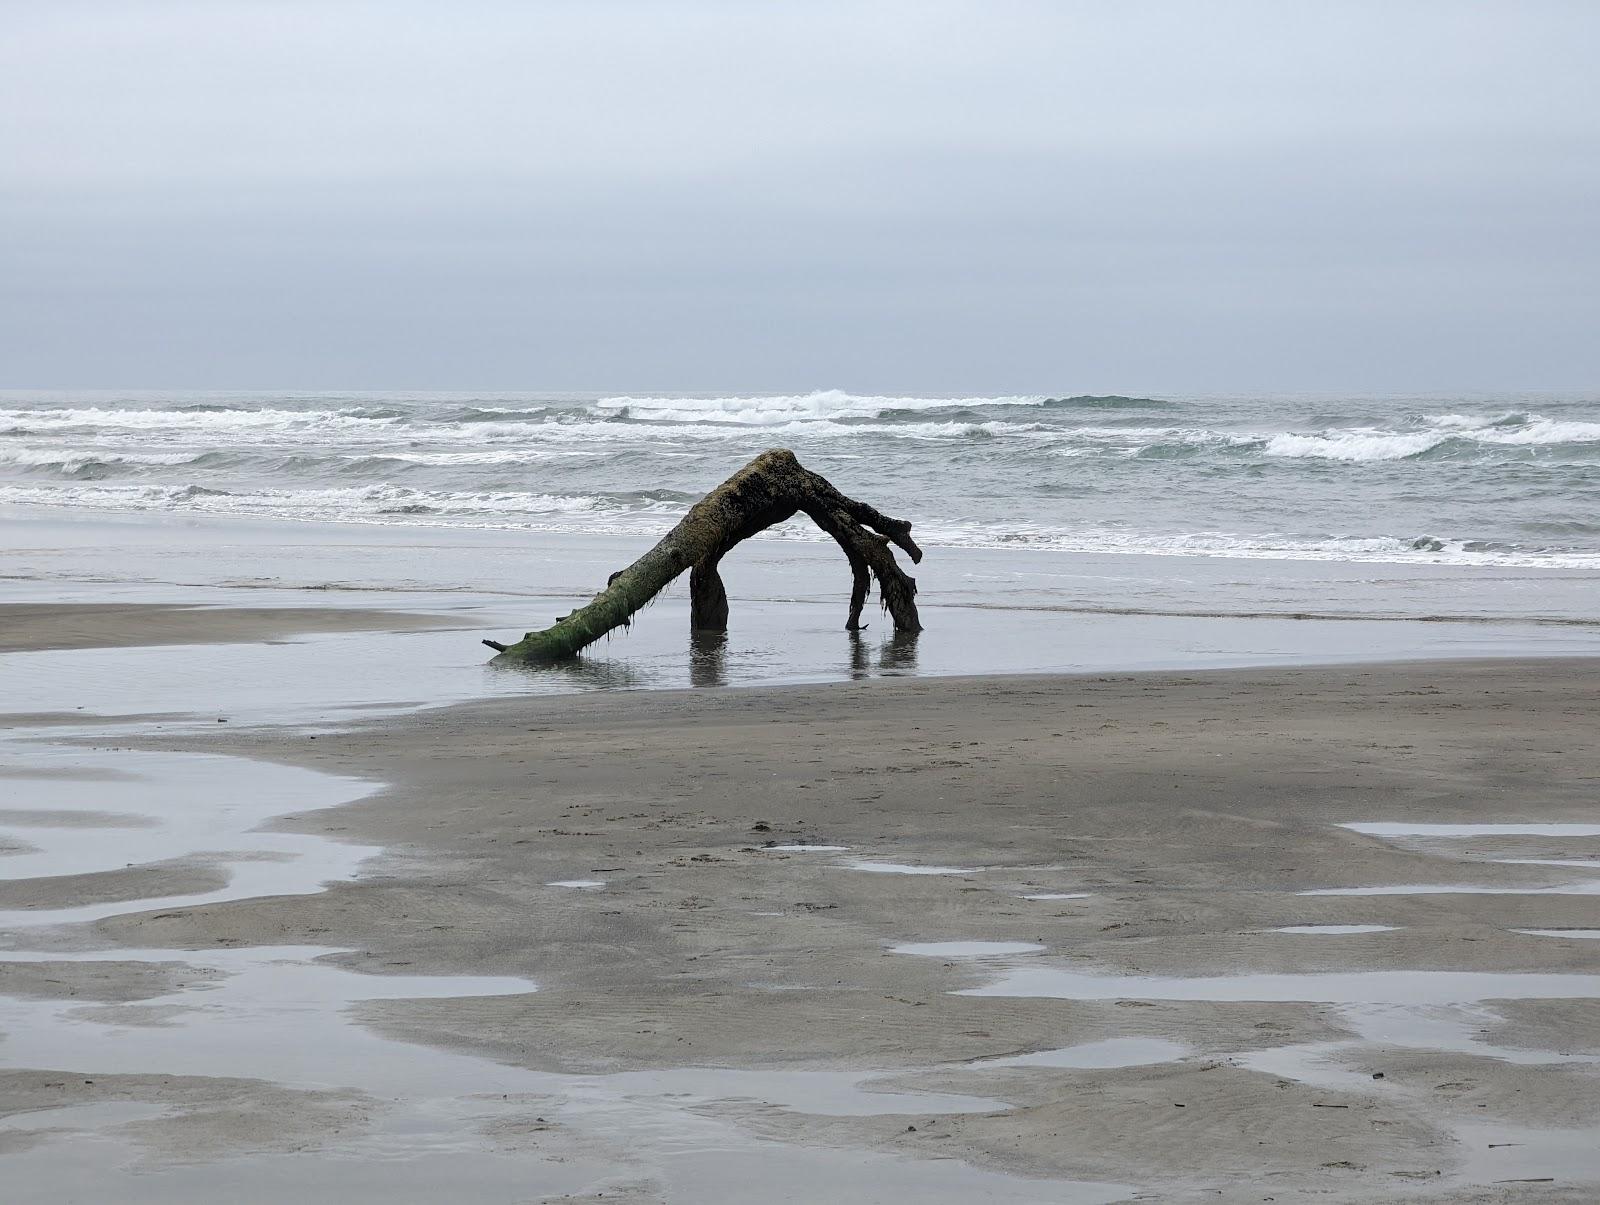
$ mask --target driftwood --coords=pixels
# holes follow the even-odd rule
[[[484,640],[501,655],[496,660],[550,661],[568,657],[620,626],[628,626],[633,615],[685,570],[690,570],[691,630],[722,633],[727,627],[728,599],[718,568],[720,560],[736,544],[803,511],[839,544],[850,566],[853,582],[846,629],[857,630],[872,578],[876,577],[882,604],[900,634],[921,631],[915,600],[916,582],[900,568],[890,545],[903,549],[915,564],[923,555],[910,535],[911,523],[885,515],[840,493],[825,478],[802,467],[791,451],[776,449],[763,453],[697,503],[655,547],[615,575],[593,600],[542,631],[530,632],[512,646]]]

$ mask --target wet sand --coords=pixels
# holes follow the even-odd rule
[[[272,640],[309,632],[351,632],[376,630],[409,630],[453,626],[449,619],[374,609],[313,607],[228,607],[130,603],[36,604],[0,603],[0,653],[11,652]]]
[[[419,1099],[451,1102],[479,1145],[446,1169],[470,1200],[762,1200],[1254,1201],[1591,1201],[1600,1190],[1600,943],[1595,942],[1600,835],[1541,826],[1600,824],[1595,662],[1569,659],[1051,678],[899,679],[819,686],[492,699],[316,732],[268,728],[118,736],[118,743],[291,765],[356,784],[264,829],[384,850],[319,891],[124,911],[11,935],[0,991],[33,1002],[0,1044],[0,1147],[28,1177],[59,1174],[75,1141],[114,1131],[139,1161],[145,1190],[192,1200],[231,1169],[278,1190],[348,1190],[349,1155],[408,1131],[405,1051],[415,1052]],[[172,1054],[170,1065],[138,1070],[128,1044],[216,1020],[171,991],[186,973],[224,1003],[272,981],[250,952],[265,946],[359,1026],[256,1031],[264,1048],[251,1058]],[[199,847],[149,896],[216,891]],[[392,1078],[339,1078],[365,1042],[386,1052]],[[371,1180],[376,1200],[436,1200],[388,1173]],[[97,1046],[85,1022],[136,1035]],[[549,1178],[531,1181],[513,1157],[530,1151]],[[18,1061],[32,1040],[56,1060]],[[78,904],[121,898],[109,883]]]

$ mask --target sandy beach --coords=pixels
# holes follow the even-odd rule
[[[1600,149],[1600,3],[730,3],[13,1],[0,8],[0,413],[0,1205],[1402,1205],[1596,1205],[1600,1197]]]
[[[1591,1139],[1600,1111],[1600,945],[1594,661],[1572,658],[1131,674],[884,679],[847,684],[504,697],[316,728],[12,715],[2,849],[0,1142],[16,1201],[271,1199],[310,1189],[352,1200],[577,1200],[1590,1201],[1600,1187]],[[264,799],[234,844],[177,843],[169,859],[54,876],[4,870],[55,840],[133,841],[145,822],[122,794],[138,778],[192,787],[200,813],[232,793]],[[288,616],[213,612],[228,637],[360,627],[356,612]],[[157,606],[76,615],[75,631],[162,640],[176,617]],[[51,814],[50,784],[71,784],[78,812]],[[51,634],[19,625],[8,647]]]

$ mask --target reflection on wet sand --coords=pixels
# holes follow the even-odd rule
[[[690,685],[696,688],[720,687],[727,685],[727,653],[728,639],[726,631],[720,632],[693,630],[690,634],[689,665]]]
[[[849,672],[852,679],[860,679],[878,675],[916,674],[918,668],[917,651],[919,633],[898,632],[881,641],[877,647],[875,660],[869,640],[858,631],[849,632],[850,649]]]
[[[533,690],[543,692],[661,688],[676,685],[643,661],[627,657],[594,656],[591,650],[572,658],[547,664],[494,663],[494,670],[523,677]],[[686,657],[673,659],[686,663],[690,688],[715,688],[759,679],[763,667],[774,661],[775,650],[767,645],[730,647],[729,633],[690,630]],[[877,641],[857,631],[846,633],[848,648],[843,674],[854,679],[918,674],[918,633],[894,633]]]
[[[503,675],[525,677],[537,693],[580,690],[641,689],[651,685],[646,675],[642,674],[627,660],[581,656],[547,664],[519,662],[492,662],[492,670]]]

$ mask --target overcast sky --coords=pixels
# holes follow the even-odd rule
[[[1591,388],[1600,386],[1600,7],[1594,0],[1376,1],[911,0],[899,2],[361,0],[4,0],[0,5],[0,387],[803,390],[943,393]]]

